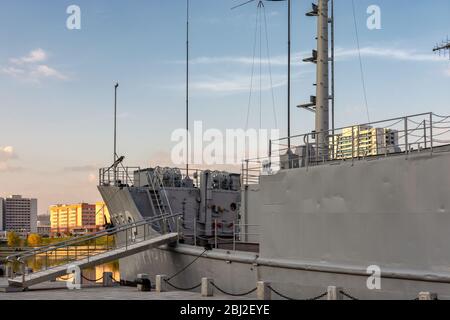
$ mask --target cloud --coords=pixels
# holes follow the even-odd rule
[[[88,182],[93,183],[97,183],[98,179],[98,178],[94,173],[93,175],[92,173],[88,175]]]
[[[207,76],[201,78],[201,80],[193,80],[190,87],[194,90],[202,92],[208,91],[214,93],[230,93],[249,92],[250,88],[251,77],[248,75],[237,74],[231,77],[228,72],[227,74],[215,77]],[[270,80],[270,74],[262,74],[262,84],[261,91],[268,91],[272,88],[279,88],[287,85],[286,73],[272,74],[272,86]],[[311,70],[302,70],[301,72],[293,73],[291,79],[294,80],[302,78],[305,75],[313,71]],[[259,74],[257,79],[255,77],[253,84],[253,91],[255,92],[259,91]]]
[[[375,47],[363,47],[361,50],[361,56],[366,57],[403,61],[420,62],[442,62],[448,60],[445,58],[431,53],[423,52],[419,52],[415,50]],[[259,64],[259,59],[248,56],[234,56],[212,57],[203,56],[203,57],[194,58],[189,62],[192,64],[207,65],[218,64],[216,65],[226,64],[251,65],[254,63]],[[357,58],[359,54],[358,50],[355,48],[336,48],[336,59],[343,60]],[[304,52],[298,52],[292,54],[292,66],[304,64],[301,60],[310,56],[311,52],[302,51]],[[287,66],[287,55],[277,55],[270,59],[272,66]],[[269,60],[265,58],[260,61],[264,64],[268,64]],[[186,63],[183,61],[175,61],[175,63]]]
[[[253,63],[258,64],[260,63],[259,58],[255,58],[248,56],[234,56],[212,57],[203,56],[196,58],[190,60],[190,63],[196,65],[211,65],[215,64],[220,65],[227,64],[252,65]],[[272,66],[287,66],[287,55],[276,55],[278,56],[271,57],[270,62]],[[305,57],[311,53],[303,52],[299,52],[292,55],[292,65],[298,65],[303,64],[300,57]],[[269,59],[264,58],[260,60],[263,65],[268,65]],[[181,64],[185,64],[185,61],[175,61],[175,63]]]
[[[64,168],[64,171],[73,172],[88,172],[97,171],[99,168],[96,166],[90,165],[86,165],[84,166],[80,166],[68,167]]]
[[[15,77],[17,77],[25,74],[25,70],[20,68],[12,67],[14,66],[8,66],[10,67],[5,67],[1,69],[2,73]]]
[[[31,51],[27,56],[16,58],[11,58],[8,65],[0,68],[0,73],[2,73],[20,80],[35,83],[40,83],[43,79],[68,80],[69,78],[61,72],[43,62],[48,60],[48,54],[44,50],[39,48]]]
[[[35,78],[39,78],[43,77],[50,78],[54,78],[62,80],[67,80],[68,78],[64,75],[58,71],[46,65],[39,65],[32,71],[31,71],[30,75]]]
[[[19,58],[11,58],[10,61],[11,63],[19,65],[33,63],[38,63],[47,60],[48,55],[47,54],[43,49],[39,48],[38,49],[32,50],[27,56]]]
[[[444,58],[439,56],[432,53],[428,53],[418,52],[416,50],[398,49],[387,48],[377,47],[365,47],[361,49],[361,55],[367,57],[391,59],[402,61],[421,62],[441,62],[447,60]],[[336,48],[336,58],[352,58],[357,57],[359,53],[357,49],[350,49]]]
[[[6,162],[6,161],[17,158],[17,156],[12,146],[8,146],[4,147],[0,147],[0,161]]]
[[[445,71],[445,75],[448,77],[450,77],[450,67],[448,67]]]
[[[9,162],[12,160],[18,159],[18,157],[14,150],[15,149],[11,146],[8,146],[4,147],[0,147],[0,172],[9,172],[22,170],[22,168],[18,167],[14,167],[9,165]]]

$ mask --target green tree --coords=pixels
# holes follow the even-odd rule
[[[21,242],[21,240],[19,236],[14,232],[12,231],[7,233],[7,243],[9,247],[16,247],[20,246]]]
[[[30,234],[28,237],[27,241],[29,246],[34,247],[38,247],[38,246],[42,245],[42,237],[40,235],[36,234]]]

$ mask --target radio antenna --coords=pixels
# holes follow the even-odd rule
[[[288,150],[291,150],[291,0],[264,0],[269,2],[282,1],[288,1],[288,86],[287,84],[288,89],[287,96],[288,94],[287,101],[287,126],[288,146]],[[235,6],[230,9],[232,10],[238,8],[259,0],[257,0],[250,0]],[[262,2],[262,0],[258,1]]]
[[[442,44],[438,44],[434,47],[433,52],[446,55],[448,54],[450,59],[450,42],[447,36],[447,40],[442,42],[440,43]]]

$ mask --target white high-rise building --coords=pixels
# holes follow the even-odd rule
[[[6,198],[4,202],[4,222],[5,220],[4,229],[7,231],[13,231],[20,235],[24,237],[31,233],[37,233],[37,199],[33,199],[25,198],[19,195],[13,195],[13,196]]]

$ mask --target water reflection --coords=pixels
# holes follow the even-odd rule
[[[47,269],[56,267],[60,265],[70,264],[72,262],[99,254],[106,251],[106,247],[97,246],[94,250],[92,247],[84,246],[79,247],[73,247],[55,250],[53,251],[31,257],[27,259],[25,264],[28,269],[26,272],[38,272]],[[111,272],[113,275],[113,280],[119,282],[120,280],[119,261],[114,261],[116,262],[109,263],[99,266],[83,270],[83,284],[96,283],[100,283],[104,280],[102,278],[104,272]],[[22,272],[20,263],[16,262],[13,265],[13,269],[16,274],[21,274]],[[73,274],[56,279],[59,281],[73,281]]]

